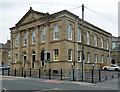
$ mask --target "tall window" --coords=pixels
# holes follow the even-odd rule
[[[11,54],[9,49],[8,56],[10,57]]]
[[[81,42],[81,31],[79,27],[78,30],[78,42]]]
[[[35,44],[35,31],[32,31],[32,44]]]
[[[91,33],[87,32],[87,45],[91,44],[90,43],[90,34]]]
[[[18,47],[18,35],[16,35],[15,42],[15,47]]]
[[[69,49],[68,52],[68,61],[72,61],[72,49]]]
[[[78,62],[81,62],[81,51],[78,51]]]
[[[71,40],[72,40],[72,25],[70,23],[68,26],[68,39]]]
[[[58,49],[54,49],[53,53],[53,57],[54,61],[58,61],[59,51]]]
[[[97,63],[97,54],[95,54],[95,63]]]
[[[103,38],[101,38],[101,48],[103,48]]]
[[[101,63],[105,62],[104,61],[104,56],[102,54],[101,59]]]
[[[59,32],[58,34],[59,28],[57,23],[54,27],[54,40],[58,40],[59,36]]]
[[[97,35],[94,35],[94,42],[96,48],[97,46]]]
[[[107,56],[107,63],[109,63],[109,56]]]
[[[10,65],[10,57],[8,60],[8,65]]]
[[[107,51],[109,48],[109,41],[107,39]]]
[[[116,43],[114,41],[112,44],[112,48],[115,48],[116,47]]]
[[[24,33],[24,42],[23,40],[24,47],[27,43],[27,35],[28,34]]]
[[[24,63],[26,60],[26,52],[24,52]]]
[[[90,63],[90,52],[88,52],[87,55],[87,63]]]
[[[15,54],[15,63],[19,62],[18,61],[18,54]]]
[[[42,37],[41,35],[42,42],[45,42],[45,30],[46,32],[45,27],[43,27],[42,30],[42,35],[41,33]]]

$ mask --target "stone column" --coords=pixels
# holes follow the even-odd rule
[[[27,57],[27,61],[30,62],[30,30],[29,29],[25,30],[27,31],[27,42],[26,49],[27,47],[26,51]]]
[[[39,31],[38,26],[35,27],[36,33],[36,38],[35,47],[36,59],[38,62],[39,60]]]

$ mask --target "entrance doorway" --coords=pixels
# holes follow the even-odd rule
[[[34,68],[34,64],[35,58],[35,51],[33,51],[32,54],[32,68]]]

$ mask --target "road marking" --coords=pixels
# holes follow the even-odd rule
[[[41,81],[43,82],[54,83],[64,83],[56,80],[47,80],[45,81]]]

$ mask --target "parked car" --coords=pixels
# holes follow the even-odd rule
[[[113,70],[117,71],[120,70],[120,67],[117,65],[115,64],[111,64],[113,65],[105,66],[101,69],[104,70]]]
[[[10,69],[10,66],[4,65],[0,65],[0,69],[6,69],[4,70]]]

